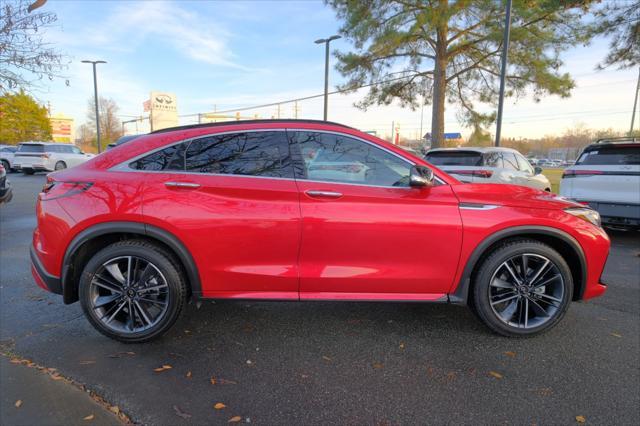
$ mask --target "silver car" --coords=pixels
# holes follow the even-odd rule
[[[425,157],[427,161],[450,174],[462,182],[473,183],[500,183],[526,186],[550,192],[551,185],[547,177],[541,174],[542,169],[538,167],[533,167],[525,157],[514,149],[494,147],[471,147],[469,148],[451,148],[433,149],[427,152]]]

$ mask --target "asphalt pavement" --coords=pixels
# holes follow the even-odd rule
[[[445,305],[373,303],[284,302],[204,302],[200,308],[192,303],[172,330],[161,340],[147,344],[127,345],[111,341],[94,330],[83,317],[79,304],[64,306],[60,297],[40,290],[30,277],[28,248],[35,223],[34,199],[44,180],[44,175],[26,176],[11,174],[15,199],[0,208],[0,350],[53,369],[85,386],[125,412],[134,422],[157,425],[249,423],[270,425],[286,423],[307,424],[535,424],[637,424],[640,415],[640,232],[611,232],[613,247],[603,278],[610,286],[605,296],[585,303],[573,303],[561,324],[542,336],[528,339],[509,339],[492,334],[465,308]],[[438,250],[434,242],[424,250]]]

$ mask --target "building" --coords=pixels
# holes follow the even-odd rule
[[[75,133],[74,118],[67,117],[62,114],[56,114],[50,117],[50,122],[52,129],[52,138],[54,142],[72,143],[75,139]]]

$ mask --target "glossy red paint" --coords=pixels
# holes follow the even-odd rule
[[[78,234],[95,226],[117,222],[135,223],[155,227],[174,237],[192,256],[202,287],[193,291],[206,298],[228,298],[306,300],[386,300],[441,301],[454,294],[465,278],[464,272],[477,247],[498,232],[515,227],[545,227],[562,233],[574,240],[584,253],[586,268],[586,283],[583,299],[598,296],[606,289],[598,282],[609,251],[609,239],[603,230],[562,210],[576,204],[533,189],[507,185],[463,184],[419,158],[393,145],[351,128],[319,122],[276,121],[183,129],[147,135],[108,151],[79,166],[49,175],[49,181],[90,183],[84,190],[65,193],[41,193],[37,205],[38,226],[33,234],[33,247],[47,274],[55,278],[63,275],[65,253]],[[388,188],[303,180],[240,176],[111,170],[116,166],[149,151],[181,140],[224,132],[274,129],[327,131],[351,135],[382,147],[417,165],[430,167],[441,184],[422,188]],[[167,181],[199,184],[198,188],[166,187]],[[332,198],[314,197],[308,191],[328,191],[340,195]],[[491,205],[491,210],[459,208],[466,205]],[[34,269],[34,277],[39,286],[47,286]]]

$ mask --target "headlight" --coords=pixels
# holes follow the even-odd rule
[[[580,218],[593,224],[599,227],[601,226],[601,221],[600,214],[596,211],[590,208],[582,208],[576,207],[578,208],[570,208],[563,210],[570,214]]]

